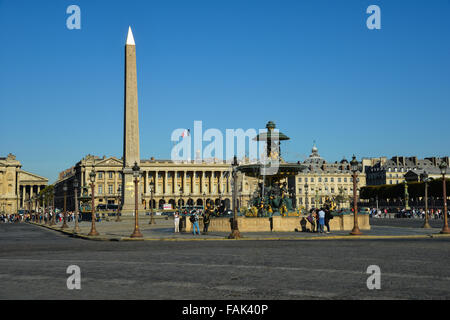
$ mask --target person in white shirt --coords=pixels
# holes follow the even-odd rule
[[[320,233],[322,233],[324,232],[325,216],[325,212],[322,207],[319,211],[318,216],[319,214],[319,229]]]
[[[179,233],[179,214],[177,210],[174,215],[174,220],[175,228],[174,232],[177,233]]]

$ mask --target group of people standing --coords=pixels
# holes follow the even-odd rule
[[[319,208],[321,209],[311,209],[310,213],[306,219],[311,225],[311,232],[320,233],[329,233],[331,232],[329,224],[329,220],[333,219],[333,215],[331,214],[330,210],[323,208]],[[324,230],[326,225],[327,231]]]
[[[197,210],[192,211],[190,216],[186,210],[183,214],[183,219],[189,218],[189,220],[192,224],[192,230],[194,235],[198,234],[199,236],[200,234],[199,224],[200,216],[204,217],[203,218],[203,234],[207,234],[208,232],[208,228],[210,223],[211,215],[209,208],[207,208],[204,212],[200,214]],[[180,214],[177,210],[174,214],[174,232],[179,234],[180,230]]]

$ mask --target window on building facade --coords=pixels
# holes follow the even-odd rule
[[[98,193],[101,194],[103,193],[103,190],[102,185],[98,185]]]
[[[305,182],[308,182],[308,178],[305,177]]]
[[[334,193],[334,188],[331,188],[331,193]]]
[[[108,192],[109,194],[113,194],[113,185],[108,185]]]
[[[324,178],[324,182],[328,182],[328,178]]]
[[[341,178],[338,178],[338,182],[341,182]]]
[[[121,172],[119,172],[119,179],[122,179],[123,176]]]
[[[310,179],[311,182],[314,182],[314,178],[312,176]]]
[[[98,179],[103,179],[103,173],[102,172],[98,172]]]
[[[322,178],[320,176],[318,179],[318,182],[322,182]]]
[[[347,182],[347,178],[344,178],[344,182]]]
[[[109,179],[113,179],[113,172],[110,171],[109,174]]]
[[[298,179],[298,182],[302,182],[302,178],[300,176]]]

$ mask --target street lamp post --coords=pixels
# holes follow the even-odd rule
[[[95,183],[96,175],[95,168],[92,168],[94,169],[90,172],[89,177],[91,182],[90,187],[91,185],[91,229],[88,235],[91,236],[95,236],[99,235],[99,234],[96,229],[95,224],[96,217],[95,210]]]
[[[203,192],[203,200],[204,212],[206,209],[206,194],[207,193]]]
[[[63,224],[61,228],[62,229],[68,228],[67,221],[67,212],[66,207],[67,189],[67,185],[65,182],[63,186],[64,198],[64,213]]]
[[[45,224],[46,220],[45,222],[45,208],[44,195],[43,192],[40,196],[41,202],[42,206],[41,204],[41,209],[40,222],[41,224]]]
[[[153,208],[153,197],[154,187],[154,183],[155,182],[151,181],[149,187],[151,196],[150,201],[151,218],[149,222],[149,224],[155,224]]]
[[[119,222],[121,221],[120,217],[121,197],[121,188],[119,187],[117,191],[118,194],[117,199],[118,209],[117,207],[116,220],[114,221]]]
[[[135,188],[135,225],[134,230],[130,237],[133,238],[143,237],[143,236],[139,229],[138,220],[138,179],[140,175],[140,168],[137,164],[137,162],[136,161],[132,169],[133,171],[134,180]]]
[[[406,180],[404,180],[404,190],[405,206],[405,210],[410,210],[409,204],[409,200],[408,185]]]
[[[238,239],[242,237],[240,233],[238,228],[237,211],[236,201],[237,189],[237,169],[238,165],[237,158],[238,157],[234,156],[232,167],[233,189],[232,199],[233,203],[233,212],[232,227],[231,234],[227,237],[230,239]]]
[[[49,224],[49,212],[48,207],[49,203],[48,202],[48,198],[46,194],[43,194],[43,198],[44,214],[45,218],[44,220],[44,224],[47,225]]]
[[[55,201],[56,191],[54,187],[53,186],[52,199],[52,211],[53,211],[52,215],[52,219],[50,225],[52,226],[56,224],[55,220],[56,218]]]
[[[357,180],[358,162],[353,154],[353,156],[351,162],[350,162],[353,180],[353,196],[354,222],[354,226],[350,234],[353,235],[361,235],[362,233],[359,228],[358,226],[357,207]]]
[[[443,234],[448,234],[450,233],[450,229],[448,227],[448,221],[447,214],[448,216],[447,209],[447,204],[446,185],[446,181],[445,177],[447,168],[447,163],[443,161],[442,161],[440,165],[439,166],[443,179],[443,210],[444,220],[444,224],[443,228],[440,233]]]
[[[34,222],[34,217],[31,212],[31,195],[29,195],[28,200],[28,213],[29,211],[30,220],[33,220]]]
[[[238,208],[240,213],[241,210],[239,209],[244,207],[242,201],[242,196],[243,198],[242,192],[243,194],[243,189],[242,184],[239,188],[239,204]]]
[[[75,211],[75,222],[74,233],[79,233],[80,231],[78,220],[79,215],[78,200],[77,194],[78,192],[79,182],[77,178],[75,177],[73,182],[74,192]]]
[[[424,228],[431,228],[430,224],[429,224],[428,205],[428,183],[430,179],[429,179],[428,175],[425,170],[424,173],[422,175],[422,181],[424,182],[425,186],[424,195],[425,213],[425,221],[423,227]]]
[[[179,188],[180,198],[178,202],[178,206],[179,214],[181,214],[182,198],[182,188],[179,184],[178,186]]]
[[[304,185],[305,193],[305,208],[307,212],[309,211],[308,204],[308,187],[309,187],[306,181]]]

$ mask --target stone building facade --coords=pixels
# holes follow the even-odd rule
[[[32,173],[22,170],[22,165],[13,154],[8,154],[8,157],[0,157],[0,213],[12,214],[17,212],[22,209],[27,209],[35,210],[37,206],[37,201],[32,199],[42,190],[48,185],[48,179]]]
[[[204,202],[212,202],[217,206],[221,204],[228,208],[232,208],[232,189],[231,164],[217,161],[197,163],[193,161],[179,162],[168,160],[157,160],[153,159],[144,159],[140,161],[140,169],[142,174],[139,180],[139,192],[144,209],[149,210],[152,196],[150,189],[150,182],[154,183],[153,200],[153,208],[158,209],[165,204],[171,204],[173,209],[179,202],[183,206],[202,206]],[[74,210],[74,193],[73,182],[76,177],[81,187],[88,187],[88,194],[91,195],[89,174],[95,167],[96,177],[94,193],[95,205],[106,204],[119,204],[121,196],[123,161],[115,157],[102,157],[87,155],[72,168],[64,171],[64,173],[55,184],[55,205],[58,209],[63,207],[63,190],[64,182],[67,186],[67,210]],[[257,180],[249,177],[240,176],[238,182],[240,192],[237,199],[239,205],[247,205],[249,199],[256,189]],[[81,194],[80,188],[77,195]]]
[[[419,175],[425,171],[430,175],[435,178],[439,177],[439,165],[443,160],[449,165],[449,156],[440,158],[436,157],[430,157],[422,159],[415,157],[396,156],[388,160],[377,161],[370,166],[366,166],[365,170],[367,178],[367,185],[373,185],[396,184],[403,183],[405,180],[405,176],[408,172],[412,172],[408,175],[413,176],[411,173],[415,173]]]
[[[353,198],[353,180],[349,161],[344,159],[339,162],[329,163],[319,155],[318,148],[314,145],[311,153],[307,159],[301,163],[307,168],[295,176],[289,179],[289,186],[294,188],[298,207],[308,208],[319,207],[323,204],[326,198],[335,199],[340,195],[344,200],[337,204],[342,208],[347,208],[351,205],[349,199]],[[360,163],[357,175],[357,194],[359,197],[359,189],[366,185],[366,176],[362,169],[362,163]]]

